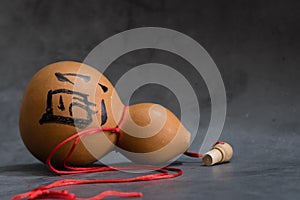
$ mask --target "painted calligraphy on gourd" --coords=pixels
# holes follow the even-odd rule
[[[59,88],[61,89],[49,90],[47,95],[46,110],[39,121],[41,125],[45,123],[56,123],[68,125],[80,128],[86,128],[92,121],[92,116],[99,112],[93,109],[96,107],[96,103],[90,102],[88,98],[89,95],[78,91],[74,91],[63,88]],[[55,75],[58,81],[63,82],[74,85],[74,82],[67,77],[77,77],[81,79],[85,82],[90,82],[90,76],[80,74],[72,73],[64,73],[56,72]],[[101,99],[101,126],[105,124],[107,120],[107,116],[106,105],[104,99]],[[73,108],[83,109],[86,113],[86,118],[78,118],[73,116]],[[98,83],[98,85],[102,90],[105,94],[109,88],[102,84]],[[72,101],[68,103],[68,102],[63,100],[70,94]]]

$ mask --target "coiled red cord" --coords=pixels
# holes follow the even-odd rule
[[[106,183],[122,183],[126,182],[149,181],[163,179],[167,179],[177,177],[182,175],[182,170],[180,169],[168,167],[165,167],[161,169],[155,171],[160,173],[141,176],[130,178],[110,179],[96,180],[87,180],[67,179],[54,182],[48,185],[42,186],[25,193],[17,195],[11,198],[11,200],[16,200],[26,198],[30,200],[45,199],[52,199],[83,200],[98,200],[108,196],[131,197],[141,197],[143,193],[137,192],[128,192],[110,191],[105,191],[93,197],[87,198],[79,198],[74,194],[66,190],[49,190],[51,189],[66,186],[83,184]],[[58,174],[78,174],[96,172],[112,171],[120,169],[125,169],[130,170],[138,169],[135,167],[131,167],[115,168],[102,166],[100,167],[73,167],[67,165],[67,161],[71,155],[79,141],[81,137],[88,135],[94,134],[101,131],[110,131],[118,134],[118,138],[120,135],[120,128],[123,125],[126,111],[129,107],[126,105],[119,125],[115,128],[94,128],[82,131],[78,133],[71,136],[60,143],[52,150],[47,159],[46,163],[50,170]],[[64,168],[67,170],[61,170],[57,169],[52,165],[51,160],[55,153],[65,144],[74,139],[73,145],[65,158],[63,162]],[[177,172],[171,175],[169,172]]]

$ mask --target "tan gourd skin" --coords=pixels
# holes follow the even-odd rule
[[[52,64],[40,70],[32,79],[29,83],[23,97],[20,113],[19,125],[21,136],[25,145],[34,156],[44,163],[49,154],[55,146],[65,139],[78,132],[89,128],[102,127],[116,127],[120,121],[124,108],[122,103],[109,80],[95,69],[87,65],[81,63],[70,61],[65,61]],[[155,164],[165,162],[184,152],[188,148],[190,140],[190,134],[183,126],[173,113],[159,105],[150,103],[146,103],[130,106],[127,112],[118,143],[118,146],[124,150],[124,155],[136,162],[143,163],[146,157],[146,164]],[[108,153],[113,150],[117,141],[117,134],[106,131],[84,137],[80,141],[69,159],[67,164],[76,165],[86,165],[94,162]],[[76,129],[75,125],[66,120],[58,123],[42,117],[49,111],[49,91],[51,91],[51,100],[52,115],[64,117],[79,118],[85,120],[85,124]],[[61,165],[72,144],[70,141],[60,149],[53,157],[53,163],[57,165]],[[84,95],[90,104],[88,106],[91,112],[97,112],[90,115],[90,120],[88,120],[87,110],[75,103],[83,104]],[[102,99],[105,102],[107,117],[103,126],[101,126],[103,120],[101,116],[102,112]],[[79,92],[83,95],[65,93],[66,90]],[[73,103],[71,116],[69,107]],[[129,152],[137,153],[139,154],[132,156]],[[107,90],[103,89],[100,84],[106,86]],[[79,74],[83,76],[74,76],[74,74]],[[63,93],[61,89],[65,89]],[[156,120],[161,117],[162,119]]]
[[[157,165],[155,164],[162,164],[166,162],[187,150],[190,143],[190,134],[172,112],[160,105],[149,103],[143,103],[130,106],[129,111],[131,118],[135,123],[132,123],[129,117],[126,117],[121,133],[118,146],[121,148],[120,152],[128,158],[136,163]],[[135,126],[135,124],[139,125],[143,127],[149,126],[146,130],[138,131],[134,131],[134,128],[130,129],[131,126]],[[149,136],[150,137],[145,137],[145,133]],[[160,122],[154,121],[158,119]],[[151,126],[151,122],[155,122]]]

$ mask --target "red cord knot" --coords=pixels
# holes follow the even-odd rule
[[[114,131],[114,132],[119,133],[120,133],[121,129],[117,126]]]

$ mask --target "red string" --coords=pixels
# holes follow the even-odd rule
[[[29,192],[23,194],[17,195],[10,200],[15,200],[24,198],[28,198],[29,200],[42,199],[59,199],[78,200],[98,200],[108,196],[112,196],[129,197],[141,197],[143,193],[135,192],[121,192],[108,190],[101,193],[100,194],[93,197],[87,198],[77,198],[75,194],[71,193],[70,193],[66,190],[56,190],[58,191],[44,189],[41,189],[37,190],[33,190]]]
[[[197,158],[205,156],[204,155],[204,154],[193,152],[186,151],[185,153],[184,151],[184,154],[190,157],[194,157]],[[225,142],[219,141],[218,141],[213,145],[219,144],[223,144]]]
[[[105,191],[93,197],[87,198],[77,198],[75,194],[70,193],[66,190],[48,190],[59,187],[82,184],[107,183],[122,183],[127,182],[148,181],[173,178],[177,177],[182,175],[182,170],[180,169],[168,167],[161,168],[163,169],[156,170],[157,174],[153,174],[141,176],[130,178],[110,179],[96,180],[84,180],[70,179],[60,180],[47,185],[36,188],[28,192],[14,196],[10,200],[16,200],[26,198],[29,200],[46,199],[54,198],[58,199],[79,200],[96,200],[101,199],[107,196],[132,197],[141,197],[143,193],[137,192],[127,192],[109,191]],[[94,128],[82,131],[78,133],[71,136],[60,143],[52,150],[47,159],[46,163],[50,170],[58,174],[77,174],[95,172],[111,171],[121,169],[133,170],[136,169],[141,169],[142,166],[136,167],[123,167],[115,168],[102,166],[100,167],[76,167],[68,166],[67,163],[68,158],[70,157],[81,137],[89,135],[94,134],[101,131],[110,131],[118,134],[117,138],[117,142],[120,136],[120,128],[124,124],[125,114],[128,106],[126,105],[119,125],[115,128]],[[51,161],[55,153],[65,144],[74,139],[73,145],[64,160],[63,159],[63,164],[66,170],[61,170],[57,169],[52,165]],[[172,174],[168,172],[177,172]]]
[[[195,157],[196,158],[203,157],[204,154],[200,154],[200,153],[186,151],[185,153],[184,151],[184,154],[190,157]]]
[[[215,145],[218,144],[223,144],[225,143],[221,141],[217,141],[215,144]]]
[[[11,198],[11,200],[16,200],[26,198],[29,200],[47,199],[51,199],[86,200],[98,200],[108,196],[131,197],[141,197],[143,193],[137,192],[128,192],[110,191],[112,190],[105,191],[93,197],[85,198],[79,198],[74,194],[66,190],[49,190],[51,189],[66,186],[84,184],[107,183],[122,183],[126,182],[149,181],[155,180],[164,179],[174,178],[182,175],[182,170],[177,168],[165,167],[155,171],[160,173],[141,176],[130,178],[110,179],[96,180],[88,180],[66,179],[57,181],[45,186],[41,186],[30,191],[22,194],[17,195]],[[75,134],[66,139],[60,143],[52,150],[47,159],[46,163],[50,170],[58,174],[78,174],[95,172],[99,172],[119,170],[130,170],[141,169],[146,166],[126,167],[108,167],[104,166],[96,167],[74,167],[67,165],[67,161],[71,155],[79,141],[82,137],[93,134],[103,131],[109,131],[117,134],[117,145],[120,137],[120,131],[125,119],[126,110],[129,108],[126,104],[120,122],[118,126],[114,128],[94,128],[85,130]],[[54,155],[62,146],[71,141],[74,140],[71,148],[66,157],[64,158],[63,163],[65,170],[61,170],[57,169],[52,165],[51,161]],[[192,157],[202,157],[203,154],[188,151],[183,154]],[[147,166],[147,169],[151,169],[151,166]],[[223,142],[218,142],[215,144],[219,144]],[[177,172],[172,174],[168,172]]]

